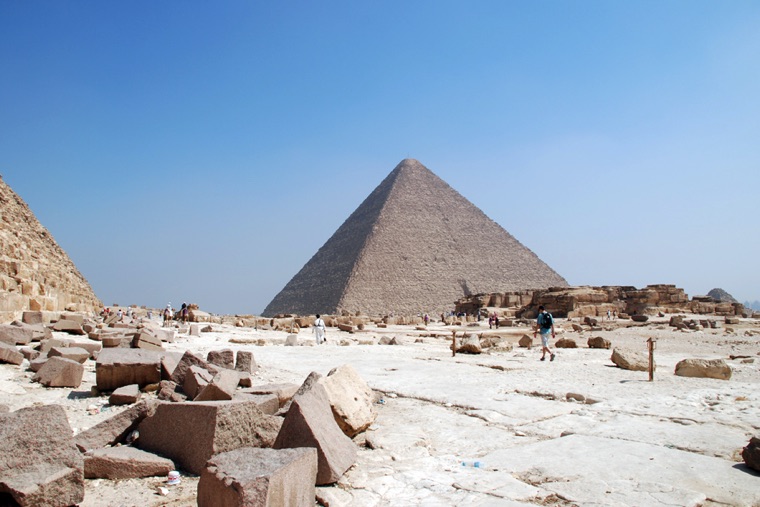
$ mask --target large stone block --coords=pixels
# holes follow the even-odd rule
[[[104,391],[111,391],[119,387],[134,384],[142,386],[161,382],[161,364],[162,354],[157,351],[137,349],[108,348],[102,350],[96,362],[96,383],[99,390]]]
[[[213,377],[212,381],[202,388],[194,400],[195,401],[217,401],[230,400],[233,398],[239,382],[239,373],[233,370],[223,369]]]
[[[742,449],[742,458],[747,466],[760,473],[760,437],[754,435],[750,440],[747,446]]]
[[[131,385],[120,387],[113,391],[109,398],[109,404],[114,405],[122,405],[135,403],[139,400],[141,393],[137,384],[131,384]]]
[[[244,389],[236,391],[233,400],[244,401],[251,401],[255,402],[261,411],[266,414],[274,415],[280,410],[279,399],[275,394],[253,394],[247,393]]]
[[[63,319],[56,322],[53,326],[53,331],[65,332],[70,334],[79,335],[84,335],[86,334],[79,322],[72,320]]]
[[[130,446],[121,446],[117,447],[91,450],[84,455],[84,472],[85,478],[92,479],[98,478],[111,479],[125,479],[158,476],[167,476],[170,471],[175,469],[174,463],[170,460]]]
[[[83,340],[81,341],[76,341],[69,344],[69,347],[76,347],[84,349],[88,351],[89,357],[96,360],[99,353],[103,347],[101,342],[93,340]]]
[[[171,374],[171,378],[170,379],[178,385],[183,385],[185,376],[190,366],[194,365],[204,369],[215,375],[220,370],[215,366],[210,364],[201,358],[197,356],[188,350],[184,354],[176,366]]]
[[[138,331],[140,332],[135,333],[134,337],[132,341],[132,347],[141,349],[150,350],[155,350],[162,351],[163,347],[161,339],[147,332],[143,331]]]
[[[235,357],[234,352],[230,349],[225,349],[221,350],[213,350],[208,352],[207,357],[207,362],[213,364],[222,368],[231,369],[235,368]]]
[[[648,371],[649,367],[649,361],[648,357],[645,353],[621,348],[614,348],[612,354],[611,361],[619,367],[623,369],[637,371]],[[656,365],[653,362],[653,369],[656,369]]]
[[[685,359],[677,363],[675,370],[675,375],[685,377],[689,377],[710,378],[724,380],[729,380],[732,375],[732,368],[722,359],[702,359],[693,358],[689,359]]]
[[[27,345],[32,341],[34,332],[30,328],[17,326],[8,324],[0,324],[0,341],[12,345]]]
[[[263,395],[266,394],[273,394],[277,396],[280,408],[282,407],[291,400],[294,395],[298,392],[300,386],[296,384],[285,383],[283,384],[268,384],[257,386],[253,386],[242,391],[249,394]]]
[[[43,324],[43,315],[41,311],[24,311],[22,315],[22,322],[29,324]]]
[[[82,364],[90,357],[89,351],[79,347],[52,347],[48,352],[48,357],[60,357],[72,360]]]
[[[50,357],[42,366],[33,377],[32,380],[41,384],[47,387],[70,387],[75,388],[81,385],[84,372],[84,367],[78,362],[73,360],[60,357]]]
[[[315,483],[317,471],[317,451],[312,448],[284,449],[279,450],[245,447],[213,456],[202,473],[198,485],[197,503],[199,507],[242,507],[251,506],[274,507],[298,507],[315,505]]]
[[[190,399],[194,399],[201,391],[205,387],[213,380],[213,376],[206,370],[197,366],[192,365],[186,373],[184,378],[184,382],[182,387],[184,392]]]
[[[13,345],[4,342],[0,342],[0,363],[7,363],[17,365],[19,365],[23,362],[24,358],[23,354]]]
[[[167,403],[159,405],[154,415],[142,421],[138,428],[140,435],[138,442],[140,448],[163,455],[173,460],[181,467],[194,474],[202,473],[209,458],[213,455],[243,447],[271,447],[280,428],[281,420],[277,417],[263,414],[253,402],[220,401],[222,402],[193,402],[173,404]]]
[[[318,452],[318,463],[317,484],[321,485],[334,483],[356,462],[357,450],[353,441],[344,434],[334,419],[327,392],[319,381],[322,376],[312,371],[291,401],[290,407],[283,422],[282,427],[272,447],[276,449],[306,447],[315,447]]]
[[[374,407],[374,396],[373,392],[352,366],[347,364],[334,369],[321,381],[327,392],[334,418],[344,434],[351,438],[364,431],[376,420],[377,413]]]
[[[83,458],[74,445],[72,431],[63,408],[55,404],[25,408],[9,413],[0,413],[0,500],[4,500],[3,504],[36,507],[64,507],[78,504],[83,501],[85,492],[83,468]]]
[[[238,350],[236,356],[235,369],[238,371],[248,373],[253,373],[257,371],[258,367],[252,352],[248,351]]]
[[[144,400],[117,414],[76,435],[75,440],[76,446],[83,452],[90,450],[97,449],[123,442],[130,433],[147,417],[153,414],[159,402],[152,400]]]

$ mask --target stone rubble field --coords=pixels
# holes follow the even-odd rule
[[[652,318],[645,325],[624,321],[600,324],[602,331],[573,331],[571,322],[558,319],[559,337],[573,339],[579,347],[556,349],[556,361],[539,361],[541,347],[523,348],[517,345],[529,327],[489,329],[487,324],[459,327],[459,338],[474,333],[499,337],[479,354],[451,354],[451,327],[432,322],[426,330],[415,326],[390,325],[383,329],[370,325],[352,334],[328,327],[326,344],[316,347],[310,328],[301,329],[295,339],[282,332],[214,324],[198,337],[181,333],[161,346],[168,351],[191,351],[205,357],[209,351],[224,349],[251,351],[259,368],[252,375],[252,384],[302,384],[312,371],[325,375],[338,366],[350,364],[375,393],[376,420],[354,439],[357,449],[356,463],[332,485],[316,487],[317,503],[326,506],[562,506],[661,506],[760,506],[760,474],[745,465],[740,454],[752,436],[760,434],[760,321],[745,319],[730,329],[678,330],[668,325],[668,318]],[[13,411],[26,407],[61,404],[75,435],[129,408],[109,405],[107,395],[92,390],[96,383],[95,362],[87,359],[79,388],[50,388],[33,381],[26,359],[20,366],[0,363],[0,404]],[[195,506],[199,478],[182,469],[181,484],[167,487],[165,476],[136,479],[86,479],[83,506]],[[648,382],[648,372],[620,369],[610,359],[612,350],[619,347],[647,354],[647,338],[656,338],[654,382]],[[675,376],[676,365],[686,358],[723,359],[730,367],[730,380]],[[585,345],[590,336],[609,339],[612,349],[591,349]],[[382,338],[394,338],[395,345],[380,344]],[[65,338],[65,333],[53,331],[53,338]],[[143,399],[156,396],[145,392]]]

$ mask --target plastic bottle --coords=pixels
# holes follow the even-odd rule
[[[484,463],[480,461],[462,461],[461,464],[463,467],[482,468],[484,467]]]

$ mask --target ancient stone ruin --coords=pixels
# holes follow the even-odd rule
[[[477,293],[568,285],[565,280],[505,230],[418,161],[405,158],[377,187],[262,312],[266,317],[281,314],[339,314],[345,312],[373,315],[390,313],[405,314],[450,310],[454,300]]]
[[[9,322],[21,317],[22,312],[26,310],[49,312],[56,312],[64,310],[86,312],[99,308],[101,304],[88,283],[65,252],[56,242],[52,236],[40,223],[24,201],[0,178],[0,322]]]
[[[543,305],[556,317],[570,318],[577,317],[605,317],[608,311],[615,312],[618,316],[655,315],[662,313],[677,313],[681,312],[727,316],[742,315],[745,310],[742,304],[716,300],[709,296],[696,296],[690,300],[684,290],[669,284],[655,284],[639,289],[629,286],[606,286],[554,287],[546,289],[478,294],[462,298],[455,303],[456,312],[463,312],[471,315],[484,310],[492,311],[497,310],[503,317],[534,318],[539,305]]]

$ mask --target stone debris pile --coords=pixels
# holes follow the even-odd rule
[[[24,326],[9,326],[0,345],[0,358],[9,364],[21,365],[26,357],[16,347],[22,343],[28,356],[38,362],[32,380],[48,387],[79,387],[86,364],[95,358],[95,394],[109,394],[110,405],[130,405],[126,410],[74,435],[62,407],[54,405],[24,409],[0,414],[0,494],[8,494],[19,505],[69,506],[84,500],[84,479],[126,479],[168,475],[170,471],[179,470],[202,477],[198,487],[198,505],[306,505],[315,502],[315,486],[335,483],[357,460],[357,445],[352,439],[366,430],[376,418],[374,393],[349,364],[334,368],[324,377],[314,371],[302,384],[252,384],[258,367],[251,351],[224,349],[209,351],[205,359],[189,351],[171,352],[158,347],[139,346],[149,337],[161,339],[147,326],[134,331],[132,338],[114,347],[82,347],[76,342],[38,336]],[[103,328],[90,332],[102,336]],[[20,458],[32,454],[32,461]]]

